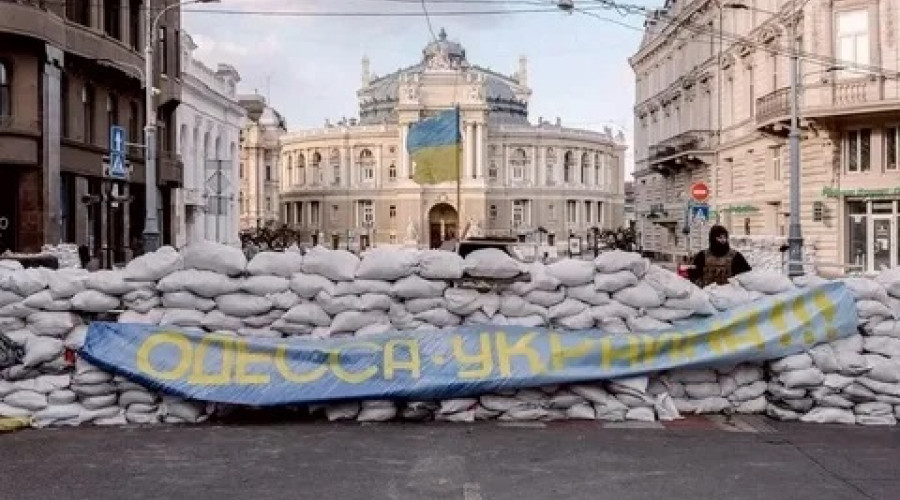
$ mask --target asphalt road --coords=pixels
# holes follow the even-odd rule
[[[836,500],[900,498],[900,428],[858,428],[767,423],[762,430],[728,431],[688,422],[669,428],[612,428],[595,423],[560,423],[538,427],[485,424],[282,424],[136,428],[85,428],[18,432],[0,436],[0,497],[4,500],[87,499],[91,500],[356,499],[550,500],[603,499],[745,499]]]

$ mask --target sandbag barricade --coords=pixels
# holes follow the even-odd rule
[[[609,252],[592,261],[564,260],[550,265],[521,263],[503,255],[480,250],[464,259],[449,252],[375,249],[360,259],[349,252],[316,247],[304,255],[292,251],[258,254],[249,264],[239,250],[207,242],[179,252],[167,247],[136,259],[123,270],[88,273],[77,270],[18,269],[14,263],[0,262],[0,330],[26,350],[22,362],[0,373],[0,418],[29,418],[33,426],[96,424],[199,423],[226,404],[182,399],[136,379],[102,369],[72,354],[82,349],[92,320],[105,319],[128,325],[158,325],[184,331],[257,339],[307,338],[318,339],[380,338],[387,332],[428,332],[489,325],[500,327],[544,328],[558,332],[595,329],[606,335],[625,336],[679,330],[699,320],[823,283],[812,276],[794,282],[772,271],[752,271],[725,285],[701,289],[633,253]],[[858,329],[838,339],[816,338],[804,350],[770,362],[731,362],[727,365],[646,372],[632,376],[502,389],[450,398],[342,400],[311,403],[305,408],[330,420],[380,421],[398,419],[468,422],[488,419],[521,420],[591,419],[614,421],[672,419],[686,413],[765,413],[780,419],[893,426],[900,407],[900,270],[888,270],[873,279],[854,278],[839,280],[854,299]],[[528,282],[510,282],[489,293],[453,286],[461,276],[506,279],[519,273],[528,273]],[[803,307],[788,315],[815,314],[815,308]]]

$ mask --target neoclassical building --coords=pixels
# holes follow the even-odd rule
[[[443,29],[438,39],[426,45],[420,62],[382,77],[373,75],[367,58],[362,61],[362,86],[358,93],[360,118],[286,134],[281,139],[281,175],[280,196],[282,220],[308,234],[309,242],[354,249],[375,244],[400,244],[435,247],[465,231],[507,236],[566,248],[570,237],[585,239],[594,229],[618,228],[623,224],[624,186],[624,137],[607,130],[599,132],[569,128],[540,119],[536,125],[528,121],[529,89],[526,58],[520,59],[518,73],[507,76],[470,63],[462,45],[448,40]],[[422,186],[412,180],[415,166],[406,152],[406,138],[411,125],[426,117],[458,105],[460,109],[462,145],[460,159],[461,181]]]
[[[239,96],[239,103],[247,113],[240,131],[240,151],[237,180],[239,188],[238,202],[239,218],[239,229],[244,230],[262,227],[276,223],[278,219],[280,172],[280,138],[286,131],[286,123],[282,115],[267,103],[265,97],[257,94]]]
[[[643,42],[630,60],[636,80],[635,133],[635,182],[637,226],[645,250],[679,258],[703,248],[704,227],[694,227],[685,235],[685,213],[690,183],[704,180],[711,188],[710,204],[715,218],[737,235],[786,237],[789,229],[790,148],[788,138],[791,99],[789,46],[792,22],[796,22],[796,41],[800,49],[799,82],[801,225],[806,244],[814,246],[821,271],[872,271],[900,265],[900,32],[898,28],[899,0],[840,0],[824,2],[717,2],[713,0],[670,1],[646,21]]]
[[[221,64],[214,70],[193,56],[197,46],[187,32],[181,32],[182,102],[177,110],[178,134],[178,150],[184,165],[183,186],[173,201],[176,225],[173,229],[177,248],[196,241],[209,240],[229,244],[238,244],[238,237],[238,150],[241,128],[247,112],[238,102],[236,86],[240,79],[239,73],[231,65]]]

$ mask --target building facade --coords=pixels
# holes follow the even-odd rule
[[[239,186],[238,205],[240,231],[263,227],[277,223],[279,219],[280,140],[286,132],[286,124],[284,119],[275,109],[268,105],[265,98],[259,95],[239,96],[239,103],[247,113],[240,131],[240,156],[238,178]]]
[[[181,33],[182,102],[177,111],[178,150],[184,165],[183,189],[179,190],[175,198],[175,243],[178,248],[196,241],[209,240],[227,244],[237,244],[239,228],[238,200],[239,176],[238,148],[246,111],[237,100],[236,87],[241,77],[234,67],[220,63],[214,71],[193,56],[197,46],[187,33]]]
[[[571,235],[583,244],[593,229],[619,228],[623,223],[624,185],[624,136],[614,137],[609,128],[603,133],[569,128],[540,119],[535,126],[528,121],[528,105],[531,94],[527,81],[527,61],[522,57],[517,74],[506,76],[469,63],[462,45],[448,40],[443,30],[439,39],[426,45],[421,62],[382,77],[371,74],[369,59],[363,60],[359,118],[288,134],[282,138],[281,219],[300,230],[310,242],[351,249],[388,244],[399,244],[435,247],[466,232],[508,236],[566,248]],[[455,106],[460,108],[462,148],[458,158],[461,180],[423,186],[413,181],[414,165],[406,151],[406,138],[411,126],[422,119]]]
[[[74,243],[87,245],[104,264],[129,260],[143,230],[145,190],[143,160],[144,97],[143,86],[144,13],[148,3],[140,0],[75,0],[60,2],[1,0],[0,5],[0,248],[24,252],[38,251],[43,244]],[[170,199],[173,187],[181,183],[181,164],[175,153],[174,113],[181,95],[177,42],[180,22],[179,9],[171,9],[159,21],[155,85],[158,90],[159,187],[161,227],[166,228],[171,221]],[[127,139],[127,164],[130,174],[127,182],[109,180],[107,175],[111,125],[125,128]],[[151,6],[157,10],[172,2],[158,0]],[[171,232],[163,229],[162,240],[171,243]]]
[[[737,235],[788,236],[790,169],[788,134],[790,114],[790,36],[793,21],[800,55],[799,81],[801,224],[806,244],[814,245],[821,270],[873,270],[900,264],[900,174],[898,156],[900,136],[900,58],[899,1],[842,0],[802,3],[801,11],[791,11],[791,2],[776,0],[742,4],[696,0],[669,4],[647,20],[644,40],[630,62],[636,74],[637,102],[635,107],[637,224],[645,250],[679,257],[701,249],[706,225],[695,220],[685,235],[685,212],[691,183],[702,180],[710,186],[712,215]]]

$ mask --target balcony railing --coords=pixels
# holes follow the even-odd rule
[[[662,141],[656,145],[650,147],[650,152],[649,159],[651,164],[660,164],[669,163],[681,159],[685,156],[691,156],[691,153],[703,153],[712,152],[715,146],[716,134],[713,130],[690,130],[674,136]]]
[[[767,122],[782,117],[786,117],[790,114],[791,96],[791,88],[781,88],[757,99],[756,110],[756,122]]]

